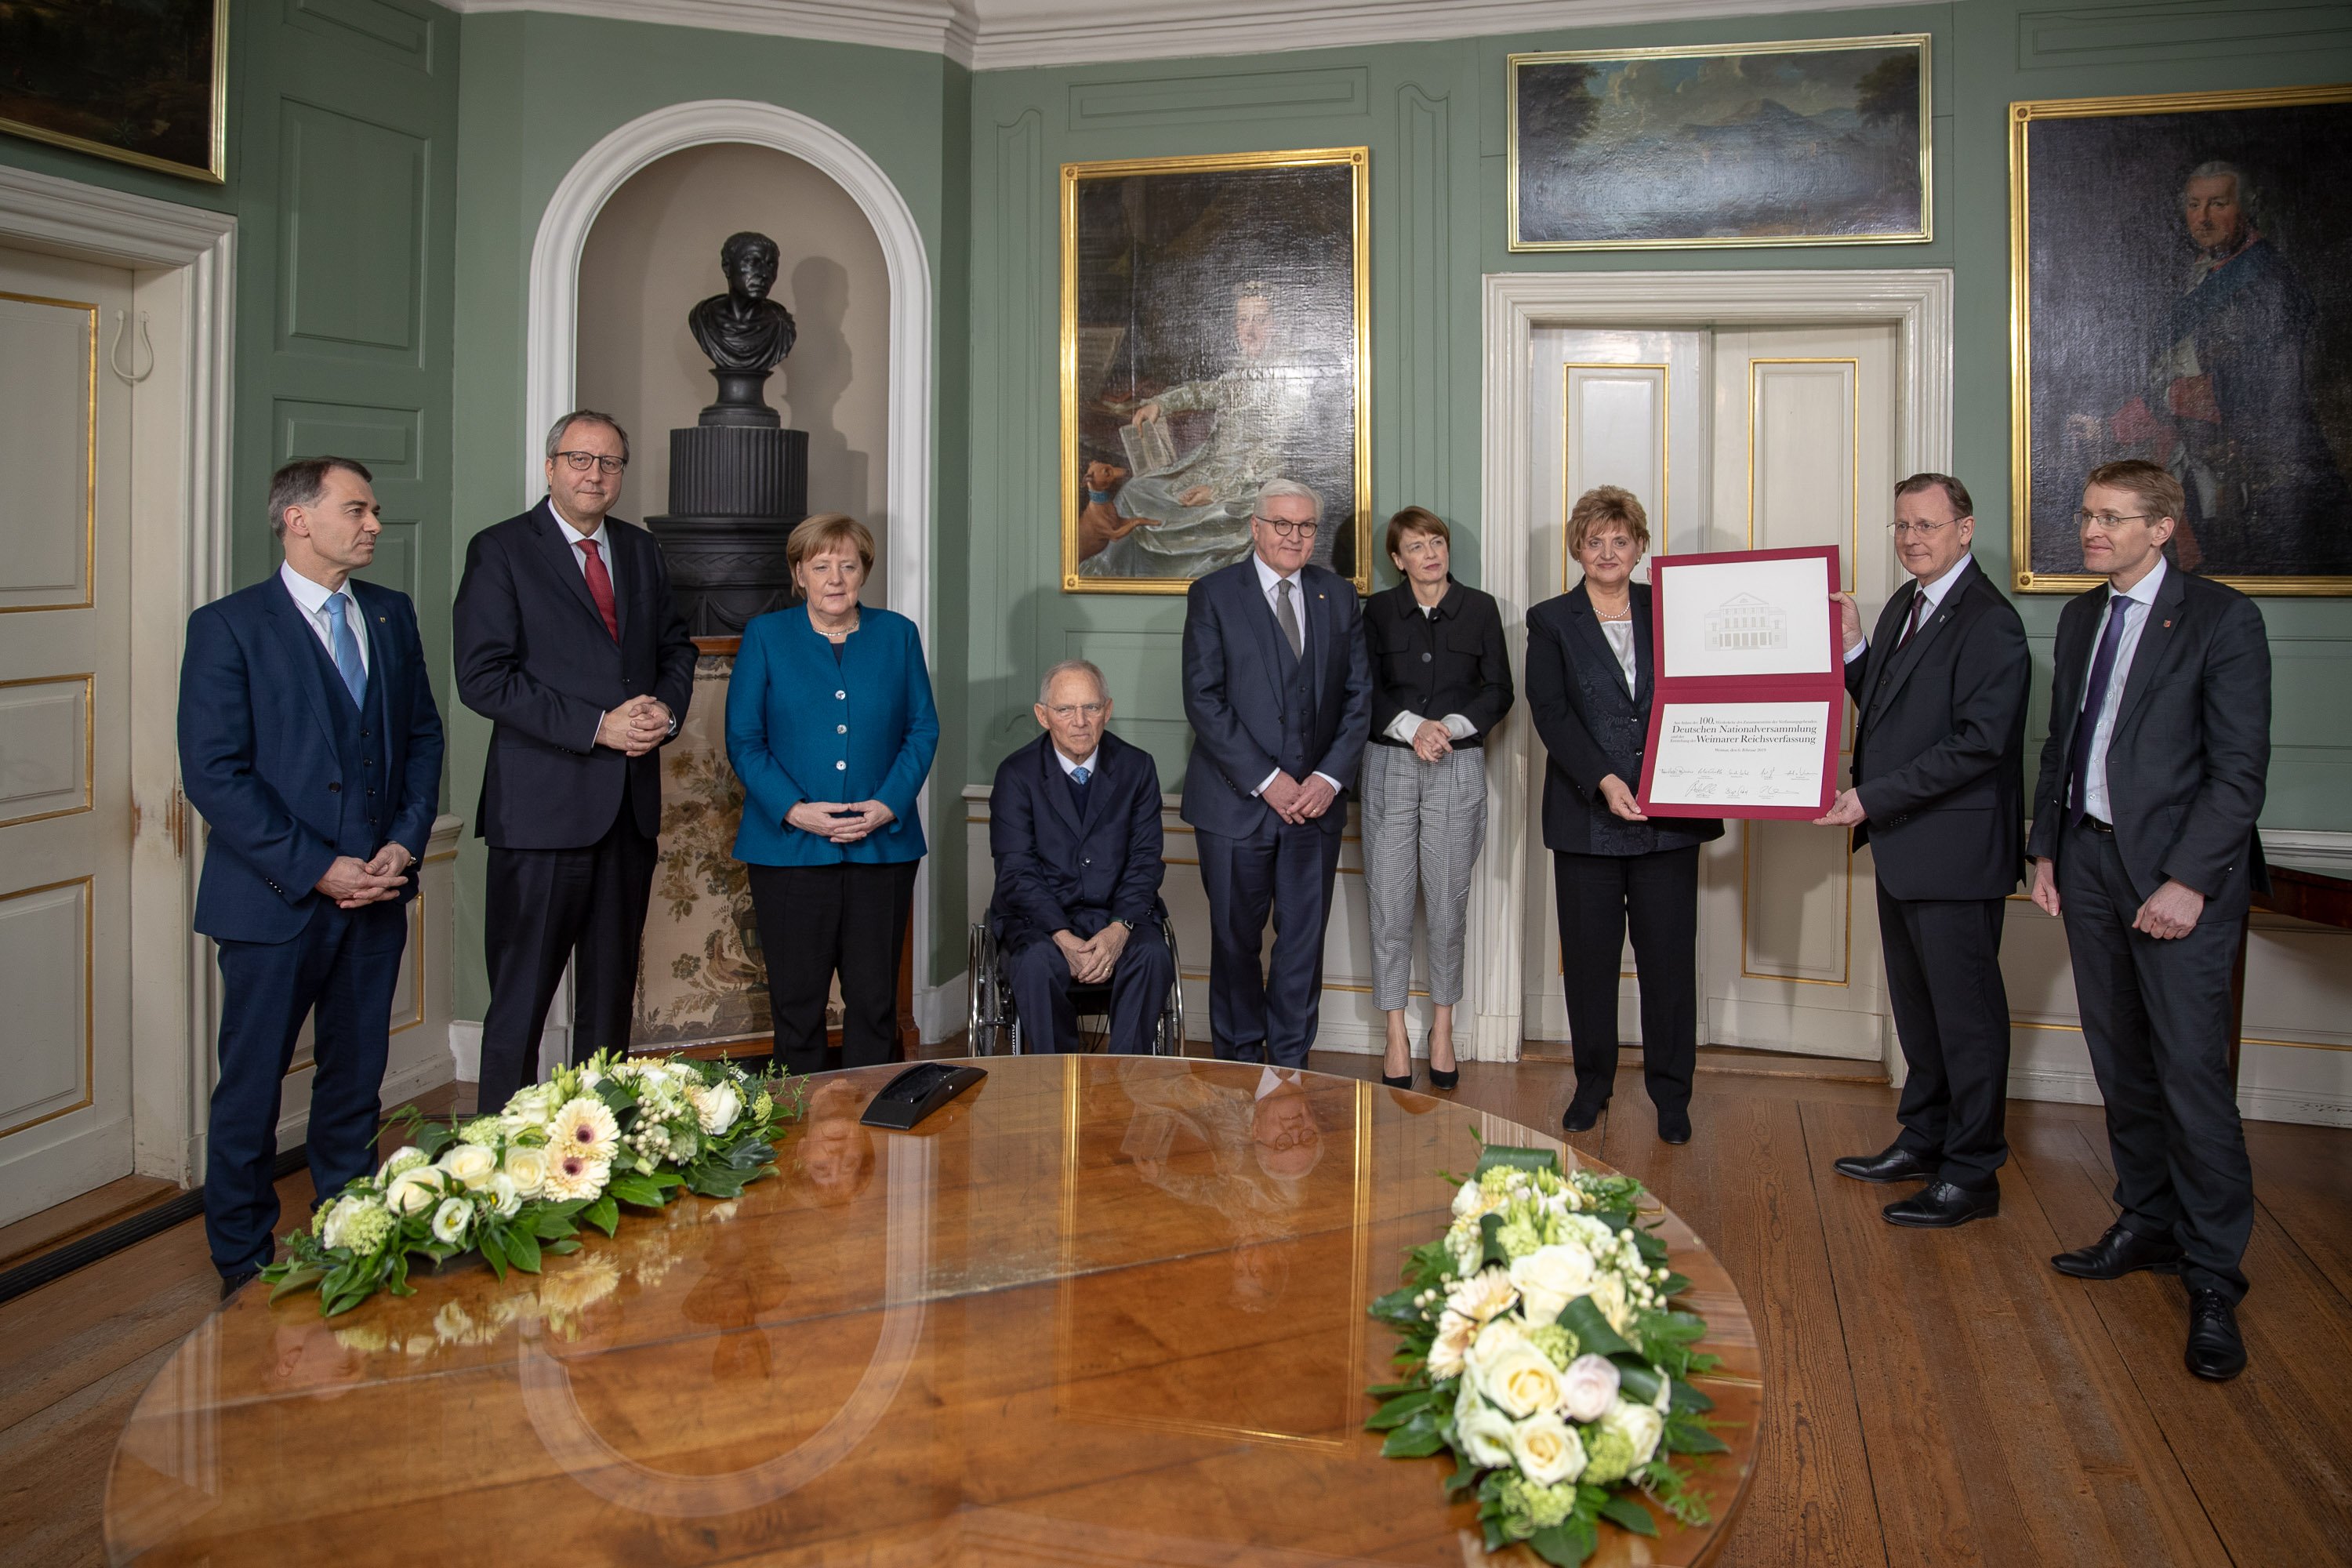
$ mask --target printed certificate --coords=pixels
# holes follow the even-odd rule
[[[1649,779],[1649,809],[1674,806],[1707,807],[1721,811],[1758,806],[1820,810],[1825,757],[1835,752],[1836,705],[1824,700],[1790,702],[1723,702],[1662,704]]]

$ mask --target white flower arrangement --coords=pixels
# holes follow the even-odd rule
[[[309,1229],[285,1237],[286,1257],[261,1271],[275,1298],[316,1287],[323,1316],[337,1316],[382,1291],[408,1296],[410,1259],[420,1256],[434,1265],[475,1250],[503,1278],[509,1268],[538,1274],[543,1254],[575,1252],[588,1226],[614,1234],[622,1205],[657,1210],[682,1192],[730,1201],[750,1183],[774,1173],[774,1127],[799,1113],[801,1087],[756,1079],[731,1063],[598,1056],[519,1092],[500,1110],[457,1123],[429,1123],[413,1108],[404,1112],[411,1138],[374,1175],[355,1181],[320,1205]],[[576,1313],[607,1265],[599,1265],[554,1293],[563,1311]]]
[[[1603,1523],[1654,1536],[1659,1523],[1636,1493],[1687,1525],[1706,1522],[1705,1506],[1675,1457],[1724,1451],[1702,1415],[1712,1404],[1686,1381],[1717,1363],[1695,1348],[1706,1331],[1703,1320],[1669,1304],[1690,1283],[1667,1268],[1665,1244],[1635,1223],[1644,1194],[1631,1177],[1561,1172],[1549,1151],[1490,1148],[1454,1197],[1445,1235],[1409,1253],[1402,1287],[1374,1302],[1372,1315],[1399,1329],[1401,1380],[1369,1391],[1382,1403],[1367,1426],[1387,1433],[1383,1454],[1412,1458],[1450,1450],[1459,1462],[1447,1490],[1474,1490],[1488,1552],[1522,1542],[1548,1563],[1579,1565],[1596,1550]]]

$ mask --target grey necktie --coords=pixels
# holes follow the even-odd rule
[[[1293,583],[1287,578],[1278,579],[1276,613],[1279,625],[1296,658],[1304,658],[1303,630],[1292,600]]]

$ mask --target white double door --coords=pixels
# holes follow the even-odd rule
[[[1581,575],[1565,546],[1565,521],[1576,498],[1597,484],[1622,485],[1643,501],[1657,554],[1833,544],[1868,624],[1899,578],[1887,530],[1897,437],[1896,333],[1893,325],[1675,331],[1551,330],[1536,333],[1531,390],[1538,429],[1555,434],[1539,445],[1536,489],[1552,514],[1532,520],[1528,604],[1566,592]],[[1700,854],[1700,1042],[1875,1060],[1882,1056],[1888,1028],[1868,852],[1849,853],[1847,834],[1797,822],[1735,822]],[[1527,876],[1525,1034],[1532,1040],[1568,1040],[1552,870],[1539,826],[1545,753],[1533,745]],[[1629,942],[1621,957],[1620,1038],[1639,1040],[1637,968]]]

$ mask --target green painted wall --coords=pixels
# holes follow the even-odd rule
[[[460,121],[457,246],[457,339],[450,570],[459,570],[472,533],[524,509],[541,492],[524,484],[524,461],[543,433],[522,428],[528,264],[541,216],[561,179],[596,141],[645,113],[685,100],[739,98],[780,103],[824,122],[856,142],[888,174],[914,215],[931,266],[939,372],[934,403],[935,584],[955,584],[967,514],[964,246],[968,73],[933,54],[527,13],[500,13],[469,17]],[[939,588],[932,668],[958,751],[944,753],[933,814],[960,825],[956,758],[963,754],[959,704],[965,601],[959,589]],[[456,1014],[478,1019],[488,1002],[482,954],[483,847],[467,837],[459,858]],[[961,855],[932,859],[939,939],[917,975],[922,981],[962,968]],[[470,818],[477,804],[489,725],[460,710],[453,721],[451,801]],[[667,499],[627,493],[618,513],[638,519]]]
[[[2352,74],[2352,14],[2342,5],[2121,3],[1966,2],[1250,57],[982,73],[974,79],[972,155],[972,490],[970,782],[986,782],[1003,753],[1034,731],[1027,709],[1039,669],[1075,653],[1096,658],[1115,681],[1119,732],[1156,752],[1167,784],[1179,781],[1186,743],[1176,662],[1183,601],[1058,593],[1057,179],[1063,161],[1364,144],[1372,157],[1372,499],[1376,517],[1410,501],[1431,505],[1455,523],[1457,571],[1478,581],[1480,274],[1499,271],[1741,268],[1949,267],[1958,285],[1955,466],[1979,499],[1979,556],[1998,578],[2007,573],[2009,441],[2007,105],[2012,100],[2335,82]],[[1933,36],[1935,240],[1920,245],[1554,255],[1510,253],[1507,246],[1506,59],[1512,51],[1759,41],[1922,31]],[[2341,600],[2263,599],[2278,666],[2269,826],[2352,829],[2352,758],[2341,692],[2352,671],[2352,605]],[[2048,647],[2063,598],[2032,595],[2021,604],[2045,668],[2036,683],[2046,703]]]
[[[370,466],[387,523],[370,577],[409,592],[417,605],[436,694],[448,704],[447,608],[454,583],[447,571],[451,333],[460,18],[427,0],[236,0],[232,8],[226,183],[219,185],[147,173],[108,160],[0,135],[0,162],[175,203],[233,213],[237,220],[230,585],[254,583],[275,569],[280,556],[267,522],[268,474],[289,458],[333,451]]]

